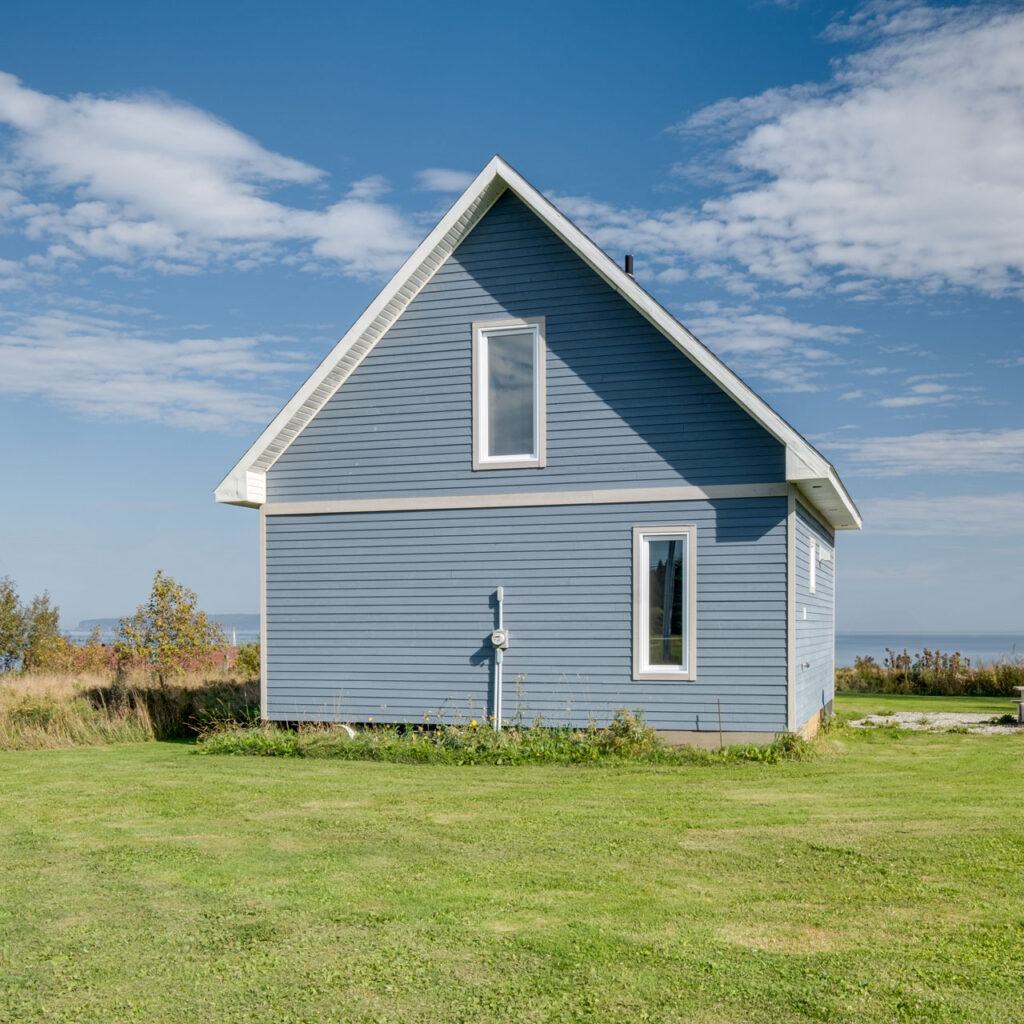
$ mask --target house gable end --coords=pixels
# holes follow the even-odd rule
[[[267,499],[273,503],[392,496],[619,488],[783,483],[785,471],[784,447],[603,279],[512,192],[505,192],[444,262],[344,383],[282,454],[267,474]],[[473,470],[471,323],[543,316],[546,324],[547,465],[541,469]]]
[[[266,474],[401,316],[495,202],[506,190],[519,199],[604,281],[785,448],[785,477],[799,486],[807,499],[838,529],[860,528],[860,515],[829,463],[748,387],[501,158],[495,156],[325,360],[216,489],[217,501],[260,506],[267,498]]]

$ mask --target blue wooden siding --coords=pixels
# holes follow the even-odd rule
[[[796,606],[796,695],[797,727],[807,721],[834,697],[834,641],[833,600],[835,571],[834,534],[823,526],[797,501],[795,530],[797,595]],[[809,550],[812,537],[819,551],[826,550],[833,556],[830,561],[817,563],[815,594],[809,593]]]
[[[642,708],[656,728],[717,731],[720,698],[724,730],[783,731],[786,727],[786,498],[717,501],[286,516],[267,516],[267,599],[266,648],[269,717],[279,720],[406,721],[483,718],[490,709],[493,659],[488,637],[495,624],[494,588],[506,588],[506,624],[513,640],[505,661],[505,714],[531,720],[540,713],[548,724],[607,721],[618,707]],[[633,681],[632,677],[632,528],[637,524],[697,525],[697,681]]]
[[[372,496],[765,482],[784,480],[784,449],[583,262],[510,192],[503,195],[429,282],[354,373],[270,469],[267,480],[269,501],[324,500]],[[546,316],[547,333],[547,465],[545,469],[472,471],[471,322],[506,317]]]

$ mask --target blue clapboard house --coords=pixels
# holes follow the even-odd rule
[[[280,721],[402,722],[535,719],[551,724],[607,722],[619,708],[641,709],[649,723],[678,741],[718,743],[813,731],[833,697],[835,534],[861,525],[860,515],[830,463],[700,342],[507,163],[495,156],[215,491],[217,500],[260,509],[263,716]]]

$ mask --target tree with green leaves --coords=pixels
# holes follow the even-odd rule
[[[120,619],[115,649],[122,666],[140,660],[151,666],[162,686],[170,673],[182,670],[189,662],[209,654],[226,641],[218,623],[209,621],[205,612],[198,608],[197,594],[180,584],[172,577],[158,570],[155,575],[149,600],[138,607],[134,615]]]
[[[25,630],[23,665],[24,670],[37,670],[55,667],[65,641],[59,629],[59,608],[51,604],[49,592],[44,590],[42,595],[36,596],[27,607],[22,610]]]
[[[238,649],[236,657],[236,669],[248,679],[258,679],[261,671],[261,654],[260,641],[256,640],[255,642],[241,645]]]
[[[24,612],[14,582],[7,577],[1,577],[0,582],[0,670],[11,670],[18,666],[23,656],[26,639],[26,626]]]

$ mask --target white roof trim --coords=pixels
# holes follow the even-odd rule
[[[861,517],[830,463],[749,387],[504,160],[495,155],[354,324],[215,490],[216,501],[257,507],[266,500],[265,473],[355,369],[452,252],[505,190],[509,189],[596,272],[786,448],[786,479],[797,484],[808,500],[837,529],[860,529]]]

